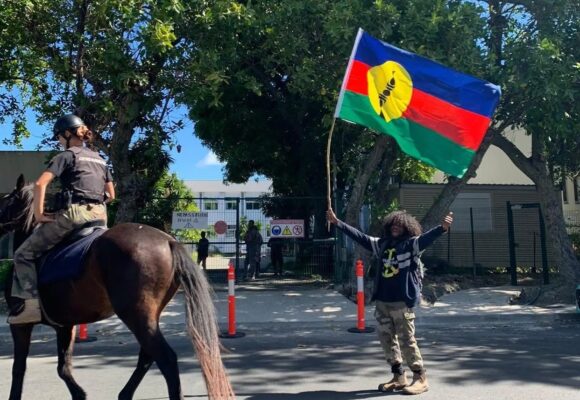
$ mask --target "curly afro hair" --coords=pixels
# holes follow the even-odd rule
[[[421,225],[419,223],[416,218],[409,214],[405,211],[396,211],[387,215],[383,220],[384,231],[387,236],[390,236],[390,230],[391,226],[396,225],[400,226],[404,231],[402,236],[406,236],[411,237],[420,235],[422,231]]]

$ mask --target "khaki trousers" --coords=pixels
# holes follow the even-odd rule
[[[55,221],[41,224],[34,231],[31,236],[27,238],[17,250],[14,255],[14,274],[12,290],[12,296],[24,299],[38,298],[36,260],[59,243],[69,234],[74,230],[91,221],[101,219],[106,221],[106,209],[104,205],[98,204],[88,204],[86,205],[74,204],[66,210],[63,210],[55,214]]]
[[[376,301],[375,317],[378,322],[378,336],[387,361],[391,366],[401,364],[404,360],[411,370],[416,371],[423,369],[423,361],[415,336],[415,330],[414,323],[415,315],[412,308],[408,308],[404,302],[395,302],[389,303]]]

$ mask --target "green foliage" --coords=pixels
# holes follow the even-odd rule
[[[186,242],[197,242],[200,238],[201,230],[188,229],[175,231],[171,230],[172,215],[174,211],[183,211],[192,212],[199,211],[198,207],[193,201],[193,194],[176,175],[165,172],[160,179],[155,185],[151,194],[143,207],[137,215],[136,222],[143,223],[157,228],[173,235],[181,241]]]
[[[239,226],[239,230],[240,235],[239,237],[242,241],[248,231],[248,224],[249,220],[248,220],[247,216],[244,216],[240,217]],[[254,221],[255,225],[260,233],[263,227],[263,226],[261,221],[257,220],[258,221]]]
[[[580,232],[573,232],[571,233],[570,234],[570,238],[572,242],[573,249],[575,253],[576,257],[580,259]]]
[[[534,157],[542,157],[548,161],[553,179],[557,182],[564,176],[574,176],[580,172],[580,142],[577,137],[580,126],[580,108],[578,97],[577,84],[580,80],[578,34],[580,27],[580,10],[576,1],[563,0],[558,2],[544,1],[531,2],[523,6],[515,6],[511,11],[503,10],[506,20],[501,68],[492,71],[497,81],[502,84],[503,93],[497,120],[512,120],[514,125],[524,128],[528,134],[532,135],[536,148]]]
[[[357,28],[361,26],[377,37],[466,71],[478,74],[482,58],[476,42],[483,28],[478,8],[470,4],[454,1],[415,0],[411,1],[365,1],[335,0],[307,1],[259,0],[247,3],[243,18],[225,27],[220,24],[199,43],[200,52],[192,66],[191,81],[200,83],[187,86],[182,101],[190,106],[190,115],[196,122],[196,134],[222,159],[227,160],[225,171],[227,181],[243,182],[256,173],[273,177],[273,193],[288,196],[325,196],[325,144],[333,112]],[[376,134],[361,127],[339,122],[335,134],[334,151],[338,167],[337,176],[339,188],[346,187],[376,140]],[[400,174],[407,179],[415,179],[431,172],[413,173],[419,163],[401,156]]]
[[[183,88],[197,83],[188,81],[188,74],[195,66],[193,61],[199,52],[197,44],[207,31],[213,31],[215,23],[227,25],[231,19],[238,21],[242,12],[236,8],[237,2],[226,0],[216,0],[209,2],[174,0],[109,0],[81,1],[32,0],[28,1],[6,0],[0,9],[0,121],[7,115],[14,121],[14,134],[3,138],[5,143],[18,144],[27,133],[22,110],[30,109],[36,112],[40,122],[51,123],[57,116],[74,111],[81,116],[98,136],[95,145],[111,160],[119,197],[123,200],[117,204],[117,220],[132,220],[136,209],[141,207],[170,162],[168,151],[176,142],[175,133],[184,127],[183,122],[173,111],[178,105],[176,99]],[[51,139],[48,131],[45,142]]]
[[[12,260],[0,260],[0,289],[3,288],[7,278],[9,274],[9,271],[12,265]]]

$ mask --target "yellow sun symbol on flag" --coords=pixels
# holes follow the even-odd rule
[[[413,86],[411,78],[406,69],[399,63],[392,61],[388,61],[380,65],[376,66],[372,68],[367,72],[368,94],[371,104],[375,112],[388,122],[394,119],[400,118],[409,105],[412,96]]]

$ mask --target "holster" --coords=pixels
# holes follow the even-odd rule
[[[67,190],[56,193],[55,197],[54,202],[55,211],[65,210],[69,208],[72,204],[72,192]]]

